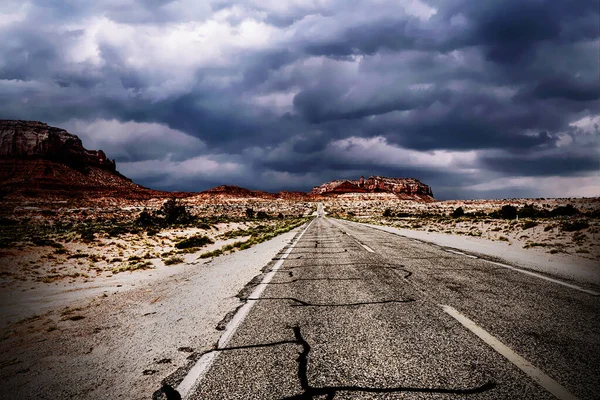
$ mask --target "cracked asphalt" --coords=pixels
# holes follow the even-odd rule
[[[483,260],[450,253],[439,247],[349,222],[319,217],[310,226],[290,253],[225,348],[218,350],[218,356],[190,398],[195,399],[439,399],[469,398],[480,399],[554,399],[553,395],[445,312],[440,305],[453,307],[560,384],[579,399],[600,399],[600,298],[547,281],[496,266]]]

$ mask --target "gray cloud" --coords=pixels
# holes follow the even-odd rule
[[[148,0],[77,2],[35,0],[28,2],[7,1],[0,9],[0,117],[42,120],[80,133],[87,147],[100,146],[119,161],[125,172],[140,183],[159,188],[201,190],[215,184],[230,183],[261,189],[308,189],[326,179],[372,174],[414,176],[431,184],[442,197],[489,196],[537,195],[536,188],[521,185],[533,177],[566,177],[586,183],[597,168],[598,128],[600,121],[600,15],[597,1],[562,2],[523,0],[473,2],[462,0],[433,0],[379,1],[377,7],[338,0],[323,2],[296,0],[287,2],[235,1]],[[539,193],[552,193],[550,182]],[[563,194],[557,185],[555,195]]]

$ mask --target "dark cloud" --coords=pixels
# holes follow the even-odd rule
[[[476,2],[462,0],[382,1],[377,7],[338,0],[327,2],[198,1],[136,0],[123,5],[113,1],[78,2],[35,0],[25,7],[22,2],[9,1],[0,6],[0,117],[40,120],[77,130],[87,143],[109,149],[133,178],[148,186],[197,191],[217,183],[231,183],[268,189],[308,189],[324,180],[372,174],[414,176],[431,184],[439,197],[498,196],[535,195],[535,189],[523,189],[518,182],[535,177],[585,179],[598,167],[592,149],[597,148],[600,114],[600,8],[597,0],[566,2],[534,0],[500,0]],[[153,174],[146,171],[153,166],[163,169]],[[498,188],[480,185],[498,181]]]

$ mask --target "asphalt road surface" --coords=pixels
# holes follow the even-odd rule
[[[431,245],[354,223],[324,217],[320,208],[318,215],[271,273],[267,283],[259,285],[252,300],[226,333],[219,349],[205,354],[179,389],[185,399],[367,399],[375,398],[406,399],[544,399],[565,398],[600,399],[600,297],[533,276]]]

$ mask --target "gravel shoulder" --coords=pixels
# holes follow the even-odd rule
[[[187,356],[210,349],[221,335],[215,327],[224,316],[241,304],[236,294],[292,240],[298,228],[251,248],[205,261],[195,265],[184,264],[167,269],[161,279],[139,279],[96,291],[92,290],[74,300],[66,298],[62,308],[9,325],[4,329],[0,343],[0,351],[3,355],[0,365],[0,377],[4,386],[0,398],[75,398],[88,399],[119,398],[136,399],[149,398],[154,390],[159,389],[161,380],[188,363]]]

